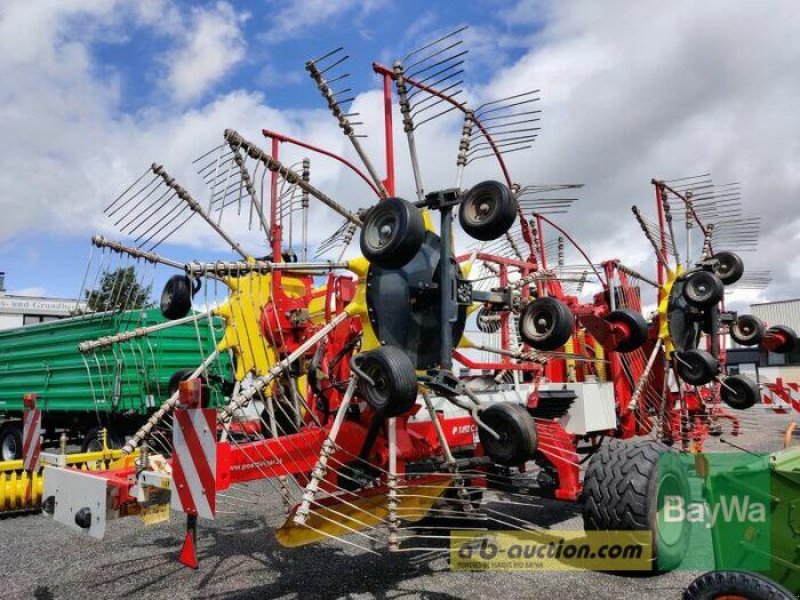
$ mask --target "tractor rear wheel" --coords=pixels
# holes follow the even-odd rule
[[[741,571],[713,571],[700,576],[693,581],[683,594],[683,600],[718,600],[726,598],[731,599],[762,600],[794,600],[795,596],[784,587],[762,575]]]
[[[82,443],[82,452],[98,452],[103,450],[102,435],[103,426],[96,425],[89,428],[85,434]],[[124,439],[119,433],[106,426],[106,444],[108,449],[120,449],[124,444]]]
[[[19,423],[11,422],[0,428],[0,460],[4,461],[21,459],[23,450],[22,429]]]
[[[591,457],[584,480],[581,504],[585,530],[590,531],[651,531],[653,543],[653,569],[668,571],[678,567],[686,554],[690,539],[690,525],[686,520],[660,527],[658,517],[667,498],[681,498],[685,504],[689,496],[688,478],[677,453],[661,443],[651,440],[628,442],[613,441],[604,446]]]

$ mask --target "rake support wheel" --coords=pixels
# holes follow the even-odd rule
[[[744,273],[744,264],[740,256],[732,252],[727,251],[723,251],[715,254],[711,257],[716,263],[714,267],[714,271],[718,276],[724,285],[731,285],[737,282],[741,278]]]
[[[365,353],[360,357],[358,368],[370,378],[374,384],[362,379],[359,384],[360,394],[375,411],[381,412],[387,417],[393,417],[403,414],[413,407],[417,398],[417,382],[415,368],[407,353],[399,348],[392,346],[385,346]]]
[[[684,297],[689,304],[698,308],[708,308],[720,302],[724,295],[724,285],[719,276],[710,271],[698,270],[687,275],[684,283],[683,292]]]
[[[170,320],[180,319],[188,315],[192,305],[193,289],[192,281],[187,275],[174,275],[167,282],[161,294],[160,305],[161,312],[164,317]]]
[[[625,337],[617,343],[615,350],[618,352],[631,352],[641,347],[648,340],[648,330],[647,323],[642,315],[637,311],[630,309],[624,308],[613,311],[606,316],[606,321],[614,325],[620,324],[626,333]]]
[[[403,267],[417,254],[424,240],[425,228],[422,212],[413,204],[401,198],[393,197],[380,201],[367,212],[360,235],[360,247],[363,255],[371,262],[384,269],[395,269]]]
[[[748,377],[744,375],[730,375],[723,380],[720,392],[721,397],[724,402],[733,409],[740,410],[748,409],[758,402],[760,396],[760,392],[758,384]]]
[[[518,213],[517,201],[509,188],[501,182],[490,180],[476,185],[467,192],[459,210],[459,222],[466,233],[475,239],[482,241],[491,241],[496,239],[507,232],[515,221]]]
[[[519,328],[520,334],[524,341],[537,350],[548,351],[562,347],[567,342],[574,332],[575,320],[573,313],[565,303],[552,297],[545,297],[537,299],[525,306],[519,320]]]
[[[678,373],[683,380],[692,385],[703,385],[712,381],[719,371],[720,367],[719,361],[706,351],[697,349],[692,349],[677,353],[677,367]]]
[[[779,345],[772,349],[773,352],[783,354],[791,352],[798,348],[798,344],[797,335],[794,330],[786,326],[776,325],[766,330],[766,335],[779,335],[783,340]]]
[[[732,339],[737,343],[744,346],[754,346],[759,344],[763,338],[765,333],[764,323],[759,319],[752,315],[746,314],[744,315],[739,315],[734,323],[730,326],[730,334]]]
[[[520,466],[532,458],[538,444],[538,437],[534,420],[524,407],[516,403],[498,402],[491,405],[481,412],[480,417],[485,424],[501,436],[499,440],[483,428],[479,428],[479,438],[485,453],[497,464],[508,466]]]

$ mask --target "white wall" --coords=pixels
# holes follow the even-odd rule
[[[4,330],[22,326],[23,324],[23,314],[0,313],[0,330]]]

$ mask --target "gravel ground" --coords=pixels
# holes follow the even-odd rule
[[[281,507],[264,499],[256,503],[241,503],[235,512],[229,503],[215,523],[202,522],[199,537],[200,569],[192,572],[175,561],[182,535],[182,520],[174,515],[169,526],[143,527],[137,518],[112,522],[103,542],[80,537],[40,515],[10,516],[0,520],[0,598],[138,598],[352,598],[425,598],[430,600],[476,598],[564,598],[587,597],[602,599],[678,598],[697,573],[685,570],[652,577],[633,577],[597,572],[450,572],[447,556],[404,553],[375,555],[334,541],[294,550],[281,548],[271,531],[278,519],[267,515],[279,513]],[[770,451],[779,448],[789,416],[765,415],[755,410],[744,413],[743,434],[730,440],[751,451]],[[560,529],[581,529],[581,520],[575,505],[537,499],[525,507],[514,507],[514,512],[540,525]],[[707,450],[735,450],[715,439],[708,444]],[[498,500],[493,492],[486,499],[490,507]]]

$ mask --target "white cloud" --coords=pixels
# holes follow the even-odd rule
[[[186,102],[199,98],[212,86],[218,82],[236,65],[245,58],[246,44],[240,27],[250,16],[245,13],[237,13],[228,2],[219,2],[211,8],[192,8],[188,29],[184,33],[181,45],[163,59],[169,68],[166,82],[171,93],[177,100]]]
[[[23,296],[38,297],[42,297],[46,295],[46,290],[42,287],[30,287],[28,288],[24,288],[13,290],[7,292],[8,295]]]
[[[467,90],[472,98],[486,100],[532,88],[542,88],[543,130],[533,152],[508,156],[514,178],[521,183],[583,182],[578,209],[569,216],[555,216],[587,249],[595,260],[617,257],[643,271],[653,270],[648,247],[629,210],[634,203],[652,215],[651,176],[672,177],[711,171],[718,182],[742,181],[745,209],[765,217],[760,253],[744,255],[748,270],[773,269],[776,281],[767,293],[770,298],[800,295],[800,271],[793,265],[800,248],[797,232],[800,160],[800,114],[795,109],[800,93],[800,47],[793,43],[800,20],[793,3],[776,2],[767,12],[750,3],[630,2],[599,5],[589,2],[553,3],[541,14],[522,4],[515,10],[532,22],[546,17],[544,29],[526,40],[528,51],[510,66],[498,66],[489,85]],[[0,155],[0,240],[27,230],[85,235],[108,227],[99,210],[154,160],[161,162],[203,202],[208,198],[191,169],[191,160],[220,141],[223,128],[232,126],[258,142],[261,126],[283,131],[358,160],[321,102],[317,111],[279,111],[267,106],[259,93],[238,91],[215,97],[193,109],[154,107],[133,115],[118,114],[119,94],[115,77],[100,78],[90,50],[91,37],[76,35],[75,15],[95,24],[94,30],[119,26],[121,6],[88,1],[69,5],[14,2],[0,5],[0,120],[6,147]],[[458,120],[442,120],[427,125],[417,133],[426,190],[454,185]],[[192,41],[203,27],[224,44],[241,45],[241,18],[227,5],[219,4],[191,16],[192,27],[176,53],[195,59],[181,74],[208,67],[209,77],[223,77],[227,67],[205,65],[198,57],[210,47],[201,44],[192,56]],[[367,187],[338,164],[312,156],[312,182],[352,209],[372,203]],[[383,173],[381,95],[373,90],[359,94],[352,109],[361,113],[370,137],[363,142]],[[394,117],[399,193],[413,198],[413,186],[399,114]],[[178,240],[198,246],[224,248],[208,229],[195,222]],[[313,206],[311,232],[316,241],[328,234],[336,224],[327,210]],[[496,166],[487,160],[469,167],[465,184],[499,176]],[[499,31],[494,41],[486,24],[478,32],[482,49],[518,44]],[[141,22],[165,25],[157,8],[129,14]],[[171,79],[171,87],[186,98],[203,96],[191,83],[177,84]],[[307,154],[284,144],[281,155],[289,164]],[[259,237],[232,223],[236,233],[255,246]],[[270,23],[280,29],[284,17],[280,12]],[[286,35],[300,34],[290,23]]]

